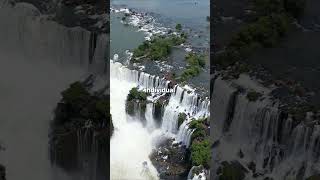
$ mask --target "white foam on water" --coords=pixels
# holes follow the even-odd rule
[[[125,108],[127,95],[132,88],[138,85],[132,81],[130,82],[123,78],[118,79],[115,71],[112,70],[115,68],[124,68],[120,66],[114,67],[115,64],[111,62],[110,97],[112,118],[115,130],[110,143],[111,150],[110,154],[111,180],[130,179],[143,179],[147,180],[152,179],[157,179],[157,170],[153,167],[149,157],[152,151],[152,145],[153,139],[147,128],[143,127],[142,123],[138,120],[133,119],[126,114]],[[149,172],[146,172],[143,163],[147,162]],[[120,69],[116,69],[117,72]]]

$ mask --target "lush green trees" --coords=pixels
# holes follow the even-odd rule
[[[140,109],[140,114],[144,114],[146,109],[147,101],[147,96],[151,95],[150,94],[143,91],[139,91],[138,88],[132,88],[129,92],[128,96],[127,97],[126,108],[126,112],[130,115],[134,115],[137,113],[135,107],[139,107]]]
[[[186,120],[187,115],[184,113],[179,113],[178,118],[178,127],[180,127],[182,123]]]
[[[254,21],[249,23],[234,35],[223,51],[215,54],[215,58],[214,63],[218,65],[223,68],[233,65],[235,62],[243,60],[250,56],[254,51],[262,47],[268,48],[273,47],[286,35],[289,29],[290,25],[294,18],[298,18],[303,12],[305,5],[305,0],[253,0]]]
[[[65,90],[61,93],[63,98],[62,101],[66,103],[66,104],[70,104],[73,108],[78,110],[80,109],[87,104],[90,98],[90,94],[89,93],[81,82],[77,81],[77,82],[72,83],[69,88]]]
[[[146,101],[147,99],[148,94],[147,93],[142,91],[138,91],[138,88],[132,88],[129,92],[128,96],[127,97],[127,101],[137,100],[140,101]]]
[[[211,144],[209,140],[207,139],[206,139],[202,141],[195,141],[192,143],[191,150],[191,161],[193,166],[197,166],[202,165],[206,167],[207,169],[210,165],[211,153]]]
[[[185,42],[186,40],[186,35],[182,33],[181,35],[174,35],[172,34],[168,36],[159,36],[155,37],[150,41],[146,41],[135,49],[134,48],[133,55],[134,61],[139,61],[141,57],[147,58],[153,60],[164,60],[171,52],[173,47],[181,44]]]
[[[100,93],[99,91],[91,93],[89,91],[91,87],[87,84],[78,81],[73,83],[65,90],[61,92],[62,98],[61,102],[58,105],[55,110],[55,118],[53,122],[53,127],[57,126],[58,127],[63,126],[66,124],[73,124],[75,127],[80,126],[85,126],[86,122],[90,121],[95,128],[100,129],[110,129],[110,136],[113,131],[113,126],[111,117],[110,110],[109,96],[103,93],[103,88]]]
[[[193,119],[189,124],[189,128],[194,130],[191,137],[191,164],[194,166],[204,165],[207,169],[210,165],[211,153],[211,143],[209,140],[208,135],[209,137],[208,129],[206,124],[207,118],[201,118],[199,119]]]
[[[199,55],[195,53],[188,53],[185,58],[187,62],[187,66],[185,70],[182,73],[180,77],[181,82],[182,81],[185,81],[191,78],[196,76],[201,72],[201,68],[205,67],[205,58],[203,55]]]

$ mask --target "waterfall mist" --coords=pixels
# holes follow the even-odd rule
[[[144,116],[141,116],[139,107],[134,107],[134,112],[138,112],[132,116],[127,114],[126,109],[126,100],[130,90],[134,87],[141,89],[148,88],[168,88],[170,82],[164,78],[160,78],[156,76],[134,70],[131,70],[119,63],[111,60],[110,65],[111,76],[110,85],[111,112],[115,131],[110,143],[111,151],[111,179],[126,179],[130,178],[137,179],[151,179],[157,179],[157,171],[151,163],[149,156],[156,147],[162,142],[167,139],[175,139],[175,143],[180,143],[188,147],[193,130],[188,128],[188,125],[193,118],[209,117],[209,103],[208,99],[202,99],[194,92],[190,92],[186,88],[182,88],[177,85],[175,86],[176,92],[171,94],[167,104],[163,106],[164,112],[158,128],[155,118],[155,108],[154,103],[164,94],[154,94],[148,97],[148,101],[145,108]],[[177,120],[178,116],[182,112],[188,114],[188,119],[179,128]],[[147,162],[150,173],[144,174],[145,169],[143,162]],[[146,123],[142,123],[141,119],[145,119]]]
[[[132,88],[138,85],[134,83],[126,80],[124,76],[126,74],[117,74],[118,70],[120,70],[115,68],[122,68],[117,64],[111,63],[110,93],[111,111],[112,117],[115,130],[110,143],[111,150],[110,153],[111,179],[149,179],[151,175],[156,180],[157,173],[150,160],[148,157],[152,150],[152,136],[139,120],[126,114],[125,108],[126,106],[126,98]],[[151,174],[143,176],[143,162],[146,161],[150,170]]]
[[[45,19],[41,16],[36,8],[30,4],[22,3],[12,7],[0,0],[0,44],[0,106],[1,110],[0,115],[0,142],[6,149],[0,153],[0,162],[6,166],[7,179],[14,180],[26,179],[35,180],[67,180],[74,179],[72,175],[64,172],[57,167],[52,167],[49,159],[48,146],[49,124],[53,117],[53,111],[61,97],[60,93],[72,83],[87,77],[89,71],[97,71],[97,68],[105,68],[102,64],[101,60],[105,60],[105,51],[108,42],[106,36],[102,35],[97,37],[97,45],[95,49],[90,50],[90,37],[92,33],[81,28],[67,28],[56,23]],[[90,65],[89,54],[94,54]]]

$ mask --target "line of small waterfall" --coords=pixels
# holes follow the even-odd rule
[[[177,142],[180,142],[188,147],[190,143],[190,140],[193,130],[188,128],[188,124],[189,124],[191,120],[210,116],[209,105],[210,107],[210,102],[208,98],[202,98],[192,89],[186,86],[182,87],[178,85],[174,85],[175,92],[171,93],[167,104],[163,108],[163,114],[160,127],[163,132],[169,135],[174,136]],[[163,78],[143,72],[138,71],[129,69],[125,66],[118,62],[115,62],[111,60],[111,64],[110,68],[112,76],[131,82],[135,83],[141,90],[145,88],[169,88],[172,86],[171,82]],[[146,112],[147,127],[154,127],[154,115],[150,117],[150,113],[154,113],[155,111],[153,103],[158,102],[156,101],[166,94],[163,93],[152,93],[148,98],[152,103],[147,105]],[[178,128],[178,117],[180,113],[185,113],[187,116],[187,120]]]
[[[218,161],[229,161],[236,160],[244,165],[253,162],[256,166],[256,172],[260,172],[264,175],[278,179],[305,179],[312,175],[320,173],[319,163],[320,165],[320,126],[317,119],[306,117],[299,119],[295,119],[289,114],[280,110],[279,101],[268,96],[268,90],[255,87],[265,94],[256,101],[247,99],[248,89],[253,88],[252,82],[246,80],[241,82],[241,77],[237,80],[227,80],[220,77],[215,79],[212,95],[213,100],[212,115],[215,120],[211,127],[214,133],[214,137],[220,144],[214,148],[214,158]],[[242,159],[238,157],[239,150],[243,155]]]

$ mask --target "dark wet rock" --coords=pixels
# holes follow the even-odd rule
[[[107,1],[97,0],[63,0],[59,5],[56,10],[55,19],[59,22],[67,26],[80,26],[91,31],[101,33],[109,33],[109,17],[107,14],[109,8],[109,4]]]
[[[186,120],[187,116],[185,113],[179,113],[178,118],[178,129],[180,127],[182,123]]]
[[[220,144],[220,140],[216,140],[218,141],[213,142],[211,148],[215,148],[219,146]]]
[[[221,163],[221,167],[220,167],[218,172],[216,173],[219,175],[219,179],[222,180],[243,180],[245,177],[246,173],[248,173],[247,169],[243,166],[242,165],[242,164],[237,161],[227,162],[225,161]]]
[[[143,101],[131,100],[132,101],[127,101],[126,104],[126,110],[127,114],[131,115],[129,116],[134,116],[139,117],[139,118],[145,126],[146,123],[145,118],[145,113],[146,109],[147,101]]]
[[[69,88],[62,92],[62,99],[58,104],[54,113],[54,119],[51,124],[51,130],[49,143],[50,145],[50,159],[52,163],[70,173],[78,174],[79,178],[86,176],[92,177],[92,180],[100,180],[108,178],[108,173],[107,169],[109,160],[109,142],[113,131],[113,127],[109,110],[109,96],[105,94],[106,86],[97,91],[91,91],[94,81],[93,76],[88,77],[85,81],[72,83]]]
[[[307,178],[306,180],[319,180],[320,178],[320,174],[316,175],[314,175]]]
[[[158,146],[160,147],[153,151],[151,155],[150,156],[151,161],[158,171],[161,179],[176,180],[184,180],[187,178],[190,168],[191,170],[191,165],[189,162],[189,155],[188,150],[183,146],[178,145],[180,144],[172,144],[173,140],[167,140],[162,144]]]
[[[254,174],[256,171],[256,164],[254,162],[250,162],[248,165],[248,167]]]
[[[241,149],[240,149],[238,153],[239,158],[242,158],[240,159],[244,158],[244,154]]]
[[[145,124],[145,116],[146,106],[148,102],[147,100],[147,96],[151,95],[150,94],[143,91],[141,91],[137,88],[132,88],[129,93],[126,100],[126,112],[130,115],[140,117],[138,118],[142,120],[143,124]]]
[[[4,166],[0,164],[0,180],[6,180],[6,171]]]
[[[188,180],[191,179],[201,179],[202,177],[206,177],[206,179],[209,179],[208,174],[209,176],[209,171],[205,169],[202,165],[198,166],[193,166],[190,170],[188,176],[187,180],[188,178]]]
[[[163,101],[159,100],[154,104],[154,113],[153,115],[155,119],[158,123],[159,124],[161,124],[162,117],[164,112],[164,106],[165,108]]]
[[[31,4],[38,8],[41,13],[49,15],[49,19],[56,21],[61,24],[68,27],[74,27],[79,26],[92,32],[101,33],[109,33],[110,29],[109,28],[109,14],[108,16],[109,2],[102,0],[63,0],[59,1],[51,0],[15,0],[12,4],[14,5],[20,2],[30,3]]]

